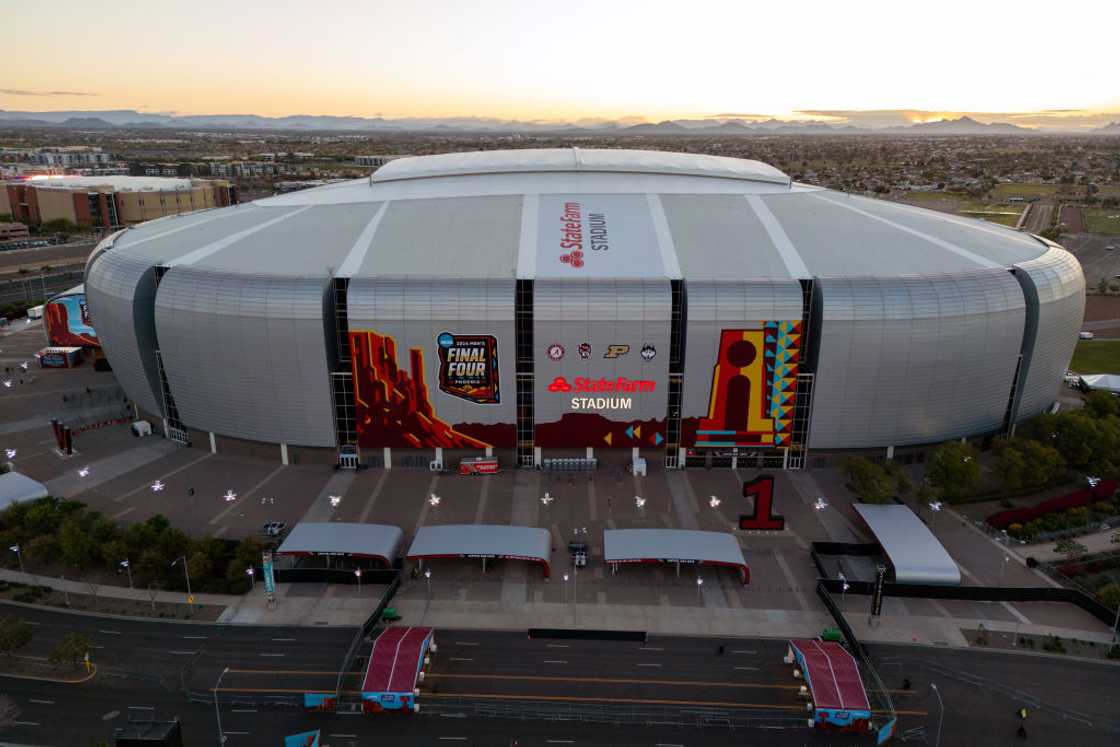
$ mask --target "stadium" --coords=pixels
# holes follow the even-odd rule
[[[407,465],[494,454],[526,467],[554,457],[663,459],[666,467],[719,463],[776,468],[801,468],[810,453],[886,450],[1003,433],[1052,406],[1073,351],[1084,312],[1084,277],[1074,257],[1046,239],[978,221],[799,184],[771,166],[756,161],[672,153],[572,148],[451,154],[396,159],[365,179],[152,221],[111,235],[89,256],[85,293],[101,344],[128,396],[173,439],[225,452],[258,454],[282,460]]]

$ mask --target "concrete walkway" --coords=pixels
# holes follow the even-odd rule
[[[1089,553],[1098,553],[1114,551],[1120,551],[1120,542],[1113,542],[1113,536],[1120,537],[1120,529],[1114,528],[1071,538],[1071,539],[1085,546]],[[1030,555],[1041,561],[1060,559],[1065,557],[1055,552],[1056,542],[1051,542],[1017,547],[1018,551],[1026,555]]]
[[[45,483],[51,496],[73,496],[92,489],[140,468],[176,450],[178,446],[169,440],[151,438],[151,442],[89,463],[80,457],[70,461],[62,475]],[[90,468],[86,477],[82,477],[77,471],[81,468]]]
[[[522,630],[532,627],[565,627],[591,629],[644,630],[650,634],[734,637],[813,637],[835,623],[826,612],[718,607],[666,607],[658,605],[617,605],[586,603],[521,603],[408,600],[399,599],[392,602],[406,624],[422,624],[436,627],[505,630]],[[359,626],[369,617],[383,588],[367,586],[359,593],[356,587],[328,587],[340,593],[303,595],[310,585],[279,584],[276,607],[269,609],[260,583],[252,594],[243,595],[195,594],[196,604],[225,606],[217,622],[230,624],[312,626]],[[872,627],[864,614],[848,614],[848,621],[860,640],[871,642],[914,643],[963,647],[969,645],[960,629],[976,629],[980,624],[993,633],[1007,632],[1028,635],[1049,635],[1103,643],[1111,641],[1110,633],[1004,621],[907,615],[885,615]],[[90,594],[89,586],[81,582],[0,569],[0,580],[68,589],[71,593]],[[147,590],[103,585],[98,588],[98,596],[150,601]],[[157,592],[156,602],[186,603],[183,592]]]

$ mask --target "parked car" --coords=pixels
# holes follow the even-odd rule
[[[1094,339],[1094,333],[1089,331],[1083,331],[1079,333],[1079,339],[1084,340],[1090,340]]]
[[[287,531],[287,524],[283,522],[274,521],[266,523],[262,526],[261,533],[267,537],[278,538],[283,536]]]

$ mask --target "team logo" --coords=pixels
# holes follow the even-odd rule
[[[579,345],[577,350],[579,355],[581,359],[590,359],[592,352],[592,347],[590,343],[584,342]]]
[[[644,361],[651,361],[656,355],[656,350],[654,346],[650,344],[645,344],[641,349],[640,354]]]
[[[449,332],[441,332],[437,337],[437,345],[440,364],[439,373],[439,389],[445,393],[478,404],[498,404],[500,400],[497,352],[497,339],[491,335],[456,335]]]
[[[563,358],[565,353],[564,347],[558,343],[553,343],[546,348],[546,356],[552,360],[557,361]]]
[[[560,261],[575,268],[580,268],[584,266],[583,253],[577,250],[574,250],[568,254],[564,254],[559,257]]]
[[[548,392],[558,393],[575,392],[579,393],[610,394],[637,394],[654,393],[656,386],[656,382],[652,380],[631,379],[626,377],[619,377],[612,379],[601,377],[597,379],[586,377],[576,377],[570,382],[565,376],[556,376],[547,387]]]
[[[613,344],[608,345],[603,357],[606,359],[614,359],[626,355],[630,350],[630,345],[626,344]]]

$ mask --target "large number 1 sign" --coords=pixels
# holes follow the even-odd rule
[[[742,530],[784,530],[784,517],[774,513],[773,500],[773,486],[774,480],[771,475],[762,475],[752,481],[744,483],[743,496],[749,498],[753,497],[754,501],[752,513],[740,515],[738,527]]]

